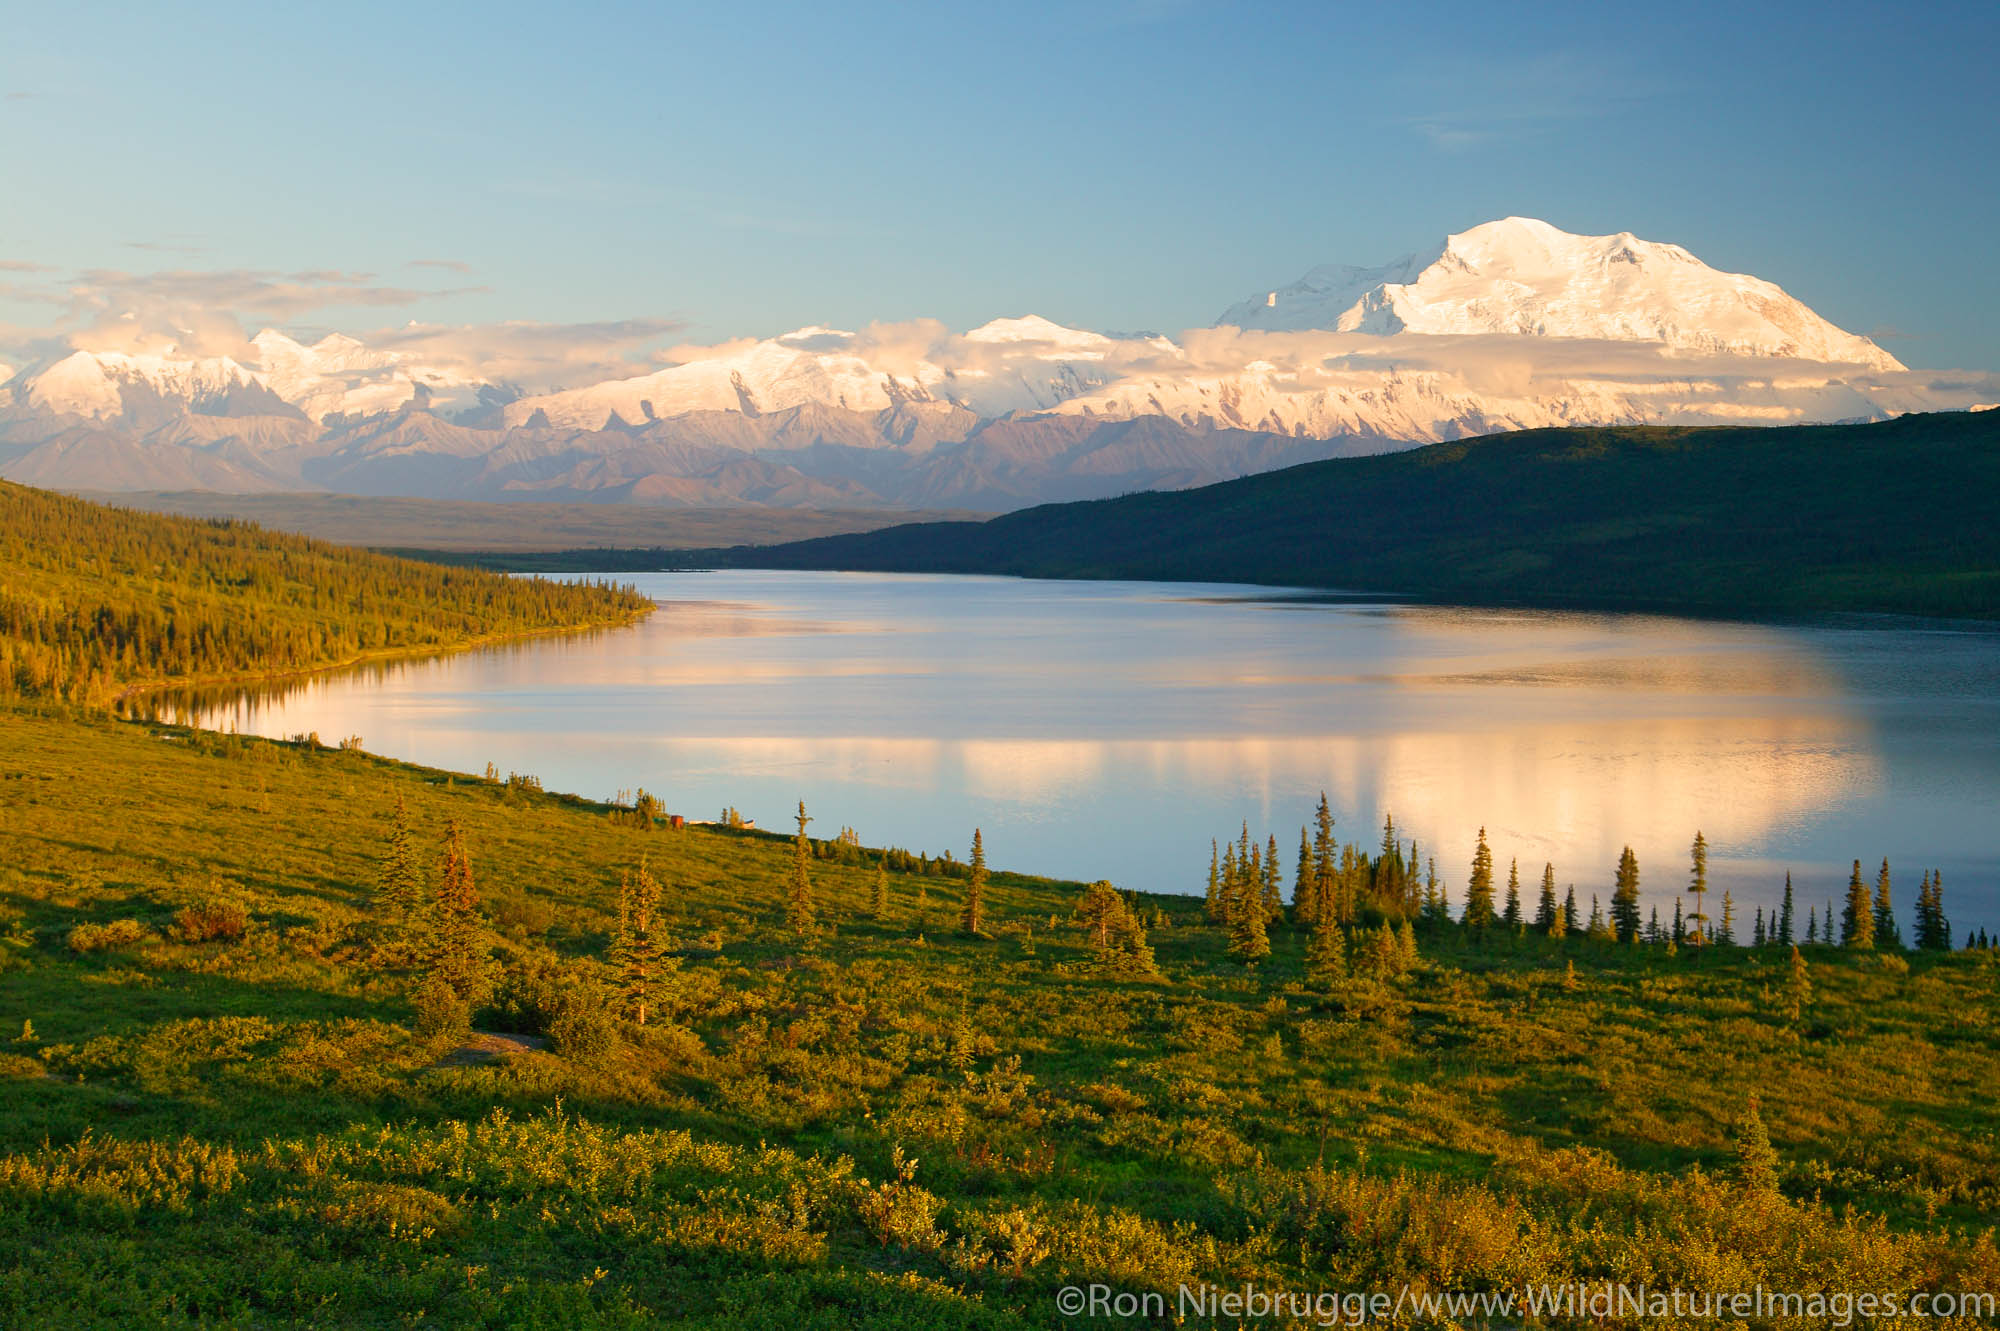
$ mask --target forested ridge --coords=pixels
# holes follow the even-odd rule
[[[763,548],[699,551],[578,552],[577,557],[495,557],[490,566],[602,569],[719,566],[1242,582],[1368,590],[1436,600],[1735,614],[1849,611],[2000,617],[2000,411],[1910,415],[1881,423],[1767,428],[1604,427],[1533,430],[1461,440],[1403,452],[1307,464],[1196,489],[1036,507],[977,523],[922,523]]]
[[[651,603],[628,588],[511,578],[480,570],[446,568],[268,531],[246,522],[156,516],[0,482],[0,695],[97,702],[137,684],[295,671],[333,665],[375,653],[450,648],[489,638],[627,621],[644,613]]]

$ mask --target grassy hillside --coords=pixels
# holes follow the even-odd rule
[[[135,685],[206,680],[320,668],[376,654],[453,648],[505,636],[629,621],[651,608],[644,598],[618,588],[511,578],[378,555],[267,531],[242,522],[159,516],[98,505],[0,481],[0,695],[100,701]]]
[[[1383,591],[1435,599],[1738,612],[1881,611],[1944,615],[2000,616],[2000,412],[1909,416],[1879,424],[1757,429],[1612,428],[1540,430],[1447,443],[1396,454],[1310,464],[1199,489],[1036,508],[979,523],[924,524],[753,550],[709,551],[686,557],[648,551],[614,562],[593,551],[580,567],[656,567],[678,561],[752,566],[1255,582]]]
[[[1989,1101],[2000,1067],[2000,974],[1988,953],[1879,955],[1806,947],[1812,995],[1792,1020],[1788,953],[1732,947],[1713,954],[1425,927],[1413,967],[1368,973],[1369,931],[1353,929],[1354,975],[1309,983],[1302,934],[1280,921],[1268,962],[1240,965],[1195,899],[1138,899],[1158,969],[1113,968],[1075,918],[1076,885],[996,875],[983,939],[951,929],[968,883],[960,869],[888,873],[887,911],[874,917],[874,852],[818,842],[809,865],[822,934],[802,945],[783,923],[791,846],[769,835],[643,826],[626,811],[317,747],[208,735],[20,704],[0,710],[0,1303],[7,1326],[1032,1326],[1112,1324],[1060,1314],[1061,1288],[1091,1281],[1142,1294],[1202,1281],[1290,1290],[1507,1290],[1535,1280],[1619,1279],[1664,1288],[1818,1291],[2000,1290],[2000,1157]],[[439,837],[460,825],[500,986],[477,1024],[551,1042],[416,1033],[417,967],[393,916],[371,906],[401,801],[433,887]],[[577,1021],[576,994],[610,1008],[619,881],[642,865],[661,881],[671,961],[646,1026]]]

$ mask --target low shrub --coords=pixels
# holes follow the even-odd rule
[[[152,936],[152,931],[137,919],[123,918],[100,925],[80,924],[71,929],[66,938],[67,945],[73,952],[84,953],[120,949],[143,941]]]
[[[555,908],[543,899],[525,895],[500,898],[489,903],[489,915],[496,928],[516,938],[534,937],[547,933],[555,924],[557,918]]]
[[[943,1246],[946,1237],[936,1224],[944,1203],[936,1195],[914,1183],[917,1161],[906,1157],[898,1145],[893,1151],[892,1162],[895,1178],[869,1190],[859,1198],[858,1209],[865,1225],[881,1244],[918,1252],[935,1252]]]
[[[248,928],[249,918],[243,907],[235,902],[217,899],[209,899],[183,908],[175,915],[173,931],[184,942],[197,944],[213,941],[233,942],[241,939]]]
[[[543,1023],[553,1051],[564,1057],[585,1063],[601,1062],[617,1052],[620,1042],[618,1028],[602,993],[592,987],[569,983],[559,988]]]
[[[595,976],[581,968],[546,960],[506,971],[492,1004],[481,1013],[482,1023],[499,1030],[546,1036],[554,1053],[585,1063],[605,1060],[619,1049],[620,1039],[610,1000]]]
[[[471,1028],[471,1005],[440,977],[427,976],[418,986],[413,998],[414,1028],[420,1035],[433,1036],[463,1032]]]

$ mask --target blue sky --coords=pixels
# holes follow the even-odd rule
[[[0,324],[48,320],[47,291],[91,271],[318,275],[309,295],[246,315],[307,330],[425,321],[673,319],[699,340],[929,315],[959,328],[1024,311],[1106,330],[1180,330],[1320,262],[1380,263],[1486,219],[1525,213],[1582,233],[1625,230],[1686,246],[1715,266],[1771,278],[1842,326],[1873,334],[1910,365],[2000,369],[1999,6],[1238,5],[1082,0],[1058,6],[14,6],[1,48]]]

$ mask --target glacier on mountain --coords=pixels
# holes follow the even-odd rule
[[[1325,267],[1229,308],[1215,326],[1168,336],[1111,336],[1029,316],[1000,318],[960,334],[928,319],[848,330],[814,325],[775,337],[676,349],[631,374],[527,391],[416,326],[363,340],[334,332],[309,343],[267,328],[230,356],[70,348],[7,373],[0,385],[0,476],[96,488],[334,489],[447,497],[570,497],[664,503],[949,504],[987,508],[1210,481],[1272,466],[1518,428],[1583,424],[1724,424],[1866,419],[1992,400],[1994,377],[1913,374],[1872,342],[1836,327],[1771,283],[1710,268],[1684,249],[1630,236],[1577,236],[1532,219],[1507,218],[1448,237],[1440,246],[1379,268]]]
[[[1643,241],[1628,233],[1606,236],[1574,236],[1539,220],[1511,217],[1450,236],[1436,250],[1375,269],[1332,266],[1313,269],[1296,282],[1230,307],[1217,322],[1248,329],[1432,334],[1497,334],[1658,342],[1675,350],[1785,357],[1895,371],[1905,367],[1870,341],[1837,328],[1769,281],[1712,269],[1681,246]]]

